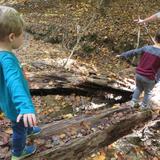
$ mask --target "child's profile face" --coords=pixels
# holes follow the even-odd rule
[[[12,42],[12,49],[18,49],[23,43],[23,31],[19,36],[15,36]]]

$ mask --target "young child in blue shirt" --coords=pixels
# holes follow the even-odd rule
[[[12,124],[13,133],[12,138],[12,160],[18,160],[23,158],[32,154],[36,151],[36,145],[26,146],[26,139],[29,135],[33,134],[37,134],[40,132],[40,128],[36,126],[36,122],[35,109],[33,104],[31,98],[28,85],[26,80],[24,76],[18,60],[12,51],[13,49],[17,49],[22,45],[23,41],[23,32],[24,22],[22,18],[18,12],[14,9],[10,7],[4,6],[0,6],[0,108],[9,119],[11,120]]]

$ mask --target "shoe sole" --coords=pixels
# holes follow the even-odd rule
[[[41,132],[40,130],[40,132],[33,134],[27,135],[27,138],[36,136],[40,134]]]
[[[148,108],[140,108],[141,111],[146,111],[151,109],[147,107]]]
[[[35,148],[35,151],[33,153],[20,157],[21,158],[16,157],[11,159],[12,160],[21,160],[28,157],[33,155],[34,153],[35,155],[36,150]]]
[[[24,156],[19,159],[20,160],[33,155],[36,151],[36,148],[35,151],[32,153]]]

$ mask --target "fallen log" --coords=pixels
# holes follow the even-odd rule
[[[89,96],[93,96],[98,97],[100,96],[106,98],[106,99],[112,97],[115,101],[117,96],[121,96],[120,97],[117,101],[117,102],[121,101],[122,102],[129,100],[132,94],[132,91],[125,83],[118,80],[117,81],[109,78],[104,77],[92,76],[86,76],[78,75],[68,72],[64,72],[60,71],[62,72],[49,72],[33,73],[29,73],[27,74],[30,86],[30,90],[32,95],[39,95],[43,96],[48,95],[54,95],[58,94],[63,95],[69,95],[75,93],[76,95]]]
[[[31,157],[25,158],[28,160],[34,159],[35,160],[45,159],[68,160],[68,159],[72,160],[76,160],[83,159],[90,154],[100,148],[108,145],[112,143],[123,136],[127,135],[127,134],[131,133],[134,128],[142,125],[146,122],[151,119],[152,115],[151,111],[138,112],[131,110],[128,106],[123,108],[113,109],[102,111],[96,115],[84,116],[79,117],[65,121],[60,121],[56,123],[52,123],[42,127],[43,129],[40,138],[45,140],[52,139],[57,136],[63,134],[67,135],[60,138],[59,139],[60,143],[57,145],[52,144],[50,148],[46,148],[41,150],[41,146],[37,153]],[[73,128],[76,130],[74,130],[75,134],[79,135],[78,132],[82,130],[82,127],[86,132],[86,134],[65,140],[70,136],[66,136],[72,132]],[[96,128],[92,132],[93,127]],[[63,141],[63,143],[60,142]]]
[[[86,123],[93,126],[94,125],[103,119],[103,118],[111,116],[115,113],[124,112],[130,112],[130,108],[121,108],[115,109],[109,108],[111,109],[106,109],[101,111],[95,112],[94,111],[94,115],[83,115],[76,117],[71,120],[65,120],[55,123],[48,124],[43,127],[42,126],[43,130],[43,131],[40,136],[45,137],[47,134],[47,137],[51,135],[59,133],[64,130],[69,128],[70,127],[79,127],[82,123]]]

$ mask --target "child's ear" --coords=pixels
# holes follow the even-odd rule
[[[12,42],[14,41],[15,37],[15,33],[10,33],[8,39],[9,37],[9,41]]]

